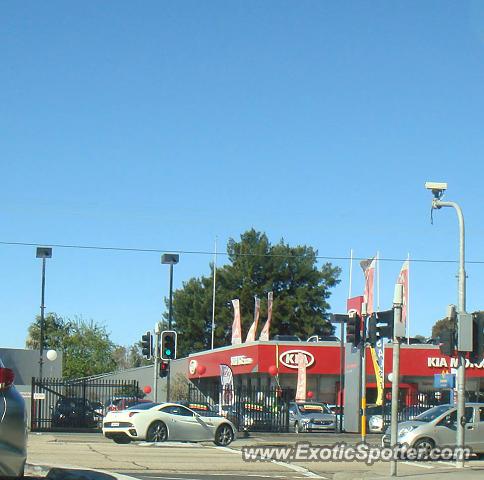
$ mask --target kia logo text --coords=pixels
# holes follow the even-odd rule
[[[305,355],[307,362],[306,367],[310,367],[314,362],[314,356],[309,352],[301,350],[291,350],[281,353],[279,358],[282,364],[288,368],[297,369],[298,367],[298,354],[301,353]]]

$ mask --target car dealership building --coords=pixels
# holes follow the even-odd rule
[[[262,342],[258,341],[209,350],[190,355],[184,362],[187,378],[203,391],[211,391],[215,386],[220,385],[220,364],[231,366],[235,386],[264,390],[269,387],[279,386],[288,389],[296,389],[298,368],[297,359],[299,352],[307,357],[307,390],[312,392],[313,399],[337,405],[342,385],[354,369],[361,371],[356,363],[360,356],[342,355],[341,347],[338,342]],[[408,397],[407,404],[419,392],[434,389],[434,376],[450,373],[455,366],[456,359],[452,359],[441,354],[439,348],[433,345],[409,345],[403,344],[400,351],[400,388],[404,397]],[[484,360],[478,364],[469,362],[466,369],[467,391],[484,395]],[[368,348],[366,357],[367,391],[367,403],[373,403],[376,398],[376,382],[374,369],[370,353]],[[384,349],[385,367],[385,388],[392,387],[387,375],[392,369],[392,347],[389,343]],[[350,345],[344,345],[346,350],[351,349]]]

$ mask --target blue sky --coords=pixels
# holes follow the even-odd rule
[[[483,261],[482,195],[484,136],[484,3],[475,1],[313,1],[196,0],[192,1],[97,1],[73,2],[1,1],[0,6],[0,160],[2,168],[0,195],[0,241],[136,247],[166,250],[212,250],[216,236],[220,246],[250,227],[266,232],[274,243],[282,237],[291,244],[310,244],[324,256],[346,257],[352,247],[356,256],[372,256],[378,249],[382,258],[457,259],[457,221],[452,210],[435,211],[433,227],[429,219],[431,196],[423,187],[425,180],[449,181],[448,199],[461,203],[467,221],[467,259]],[[67,316],[79,315],[104,323],[117,343],[132,344],[161,317],[168,288],[168,272],[156,253],[129,253],[55,248],[47,270],[47,310]],[[40,311],[40,266],[33,247],[0,245],[2,347],[23,347],[28,325]],[[411,272],[411,333],[428,335],[433,322],[445,314],[447,304],[457,302],[456,264],[414,263]],[[191,277],[209,273],[210,256],[185,254],[175,269],[175,287]],[[468,264],[468,310],[483,309],[484,264]],[[381,262],[381,308],[389,307],[400,262]],[[343,312],[348,291],[348,261],[341,261],[342,281],[330,298],[333,311]],[[355,264],[354,295],[363,289],[363,275]]]

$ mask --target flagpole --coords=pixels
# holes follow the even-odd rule
[[[410,344],[410,318],[409,311],[410,311],[409,307],[410,303],[409,301],[410,297],[409,292],[410,294],[410,255],[408,252],[407,257],[408,266],[407,275],[407,283],[406,302],[407,300],[406,309],[406,320],[407,340],[407,344]]]
[[[348,298],[351,298],[352,292],[352,282],[353,264],[353,249],[350,249],[350,256],[349,275],[349,289]]]
[[[214,341],[215,319],[215,307],[216,285],[216,281],[217,259],[217,237],[215,238],[214,257],[213,282],[212,309],[212,314],[211,337],[211,348],[213,351],[214,347]]]
[[[377,312],[381,311],[380,310],[380,253],[381,252],[377,251],[377,262],[376,260],[377,274]]]

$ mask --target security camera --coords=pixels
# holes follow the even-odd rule
[[[449,185],[445,182],[426,182],[425,184],[425,188],[429,190],[439,190],[443,191],[447,190],[448,186]]]
[[[426,182],[425,184],[425,188],[432,191],[433,194],[435,198],[440,199],[448,188],[448,184],[445,182]]]

